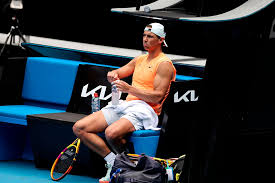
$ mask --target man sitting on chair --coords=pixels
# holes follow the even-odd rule
[[[161,113],[162,105],[168,94],[170,89],[171,81],[174,81],[176,76],[176,71],[171,60],[162,52],[162,44],[166,46],[165,37],[164,26],[158,23],[151,23],[145,27],[143,35],[143,47],[149,53],[138,56],[121,68],[108,72],[107,78],[110,83],[114,83],[120,92],[128,93],[126,101],[122,101],[119,105],[114,105],[110,104],[98,111],[83,118],[76,122],[73,128],[74,133],[80,138],[82,142],[105,159],[108,170],[106,176],[100,179],[100,182],[108,182],[110,179],[110,172],[116,156],[115,153],[121,153],[122,149],[126,142],[125,136],[135,130],[150,129],[157,127],[158,123],[158,116]],[[97,133],[105,131],[105,136],[108,142],[114,152],[112,152],[103,139],[97,135]],[[130,85],[120,79],[130,76],[132,74],[132,84]]]

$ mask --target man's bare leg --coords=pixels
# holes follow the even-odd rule
[[[76,122],[73,128],[74,133],[79,137],[84,144],[104,158],[107,163],[107,171],[106,176],[101,178],[98,182],[103,183],[110,181],[110,174],[115,158],[115,154],[109,149],[107,145],[102,138],[96,134],[105,130],[105,136],[110,145],[116,152],[120,152],[123,145],[125,145],[126,141],[124,138],[126,134],[134,131],[135,129],[131,122],[128,120],[123,118],[115,122],[109,126],[108,125],[102,112],[98,110],[98,112],[92,114]]]
[[[124,118],[121,118],[121,119],[115,122],[111,125],[106,128],[105,133],[106,141],[107,139],[108,143],[111,147],[116,153],[120,153],[124,151],[125,151],[126,140],[125,137],[128,134],[136,130],[132,123],[128,120]]]
[[[102,138],[97,135],[97,133],[102,132],[108,127],[107,123],[101,111],[97,112],[83,118],[76,122],[74,126],[73,127],[73,131],[75,135],[79,137],[82,142],[92,150],[97,153],[103,158],[111,152],[110,150]]]

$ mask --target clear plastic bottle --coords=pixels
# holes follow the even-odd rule
[[[92,113],[93,113],[100,110],[100,100],[98,94],[99,93],[94,93],[94,95],[92,97],[91,103]]]
[[[112,105],[118,105],[119,103],[119,99],[120,95],[119,97],[119,92],[116,85],[113,83],[112,84]]]

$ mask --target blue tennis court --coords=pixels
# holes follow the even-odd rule
[[[46,169],[37,169],[32,161],[0,161],[0,177],[1,183],[43,183],[56,182],[51,180],[50,174],[50,170]],[[98,183],[98,179],[93,178],[88,176],[71,175],[69,174],[63,179],[58,182],[65,183]]]

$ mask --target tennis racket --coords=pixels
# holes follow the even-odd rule
[[[79,151],[80,144],[80,140],[78,137],[74,142],[65,148],[58,156],[54,162],[51,169],[51,176],[52,180],[56,181],[60,180],[66,176],[71,170],[73,166],[73,164],[76,160],[77,155]]]
[[[149,157],[156,161],[160,162],[160,163],[165,165],[165,166],[169,166],[179,158],[174,158],[164,159],[153,157]],[[136,161],[134,160],[138,160],[138,158],[142,155],[134,154],[127,154],[130,159]],[[168,165],[167,164],[168,162]]]

